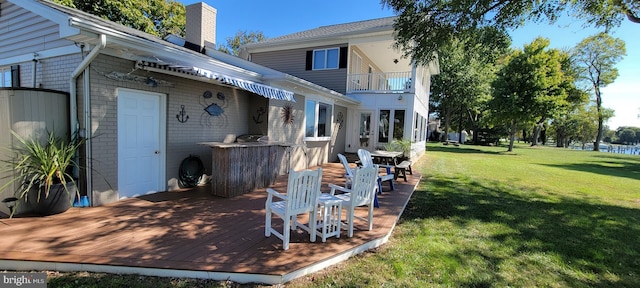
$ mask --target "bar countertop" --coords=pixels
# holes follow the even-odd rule
[[[201,142],[197,144],[209,146],[213,148],[234,148],[253,147],[276,146],[280,146],[284,147],[293,146],[284,142],[268,141],[258,141],[254,142],[235,142],[231,143],[217,142]]]

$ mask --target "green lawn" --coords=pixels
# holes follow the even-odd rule
[[[352,258],[345,262],[320,272],[288,283],[287,287],[584,287],[640,287],[640,157],[542,147],[517,146],[511,154],[504,147],[452,146],[429,143],[426,154],[413,167],[423,173],[423,177],[389,243],[377,249]],[[153,279],[153,287],[195,287],[236,286],[232,283],[185,281],[178,283]],[[71,275],[71,277],[51,278],[48,287],[73,287],[74,280],[89,286],[92,281],[84,277]],[[117,276],[108,276],[101,279],[103,287],[111,279],[129,284],[150,281],[151,277],[136,282],[136,276],[123,280]]]
[[[424,176],[393,235],[390,243],[373,252],[357,257],[327,272],[294,281],[291,286],[308,286],[357,287],[361,286],[416,287],[434,286],[453,287],[640,287],[640,156],[628,156],[542,147],[517,146],[512,154],[502,147],[462,146],[458,147],[429,144],[427,153],[416,166]]]

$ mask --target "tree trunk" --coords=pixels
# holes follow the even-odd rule
[[[556,147],[560,148],[563,147],[566,140],[566,137],[564,131],[558,130],[556,132]]]
[[[598,127],[597,136],[593,147],[593,151],[599,151],[599,144],[602,138],[603,131],[603,118],[601,109],[601,105],[602,103],[600,91],[598,85],[597,87],[596,85],[595,90],[598,118]]]
[[[543,118],[534,125],[533,133],[531,141],[531,146],[537,146],[539,142],[538,143],[538,139],[540,138],[540,135],[542,127],[542,123],[543,123],[545,119]]]
[[[512,120],[510,132],[510,140],[508,150],[507,152],[512,152],[513,150],[514,143],[515,139],[517,124],[518,123],[514,120]]]
[[[534,125],[533,130],[531,141],[531,145],[529,146],[537,146],[538,144],[538,140],[540,132],[540,126],[541,125],[538,124]]]
[[[444,140],[447,141],[448,139],[448,135],[451,123],[451,109],[446,109],[445,112],[445,124],[444,131],[443,131],[445,135],[444,136]]]
[[[463,115],[464,111],[461,105],[459,113],[459,122],[458,129],[459,133],[458,142],[459,144],[463,144],[462,133],[462,129]]]
[[[470,122],[472,126],[473,131],[471,132],[473,133],[472,138],[473,144],[477,145],[479,144],[478,141],[478,125],[472,114],[471,110],[467,109],[468,114],[469,116]]]

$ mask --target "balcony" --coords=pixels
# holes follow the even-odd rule
[[[413,86],[411,77],[412,73],[410,70],[406,72],[385,72],[361,74],[349,74],[347,77],[347,93],[356,93],[360,92],[375,93],[411,93],[413,90]]]

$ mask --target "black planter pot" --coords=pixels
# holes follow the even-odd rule
[[[41,197],[38,201],[38,197],[36,188],[32,189],[29,194],[28,199],[30,210],[34,213],[44,216],[58,214],[67,211],[71,206],[72,200],[76,192],[76,186],[71,182],[66,183],[66,187],[62,184],[55,184],[51,186],[48,197],[44,198],[44,192],[41,193]]]

